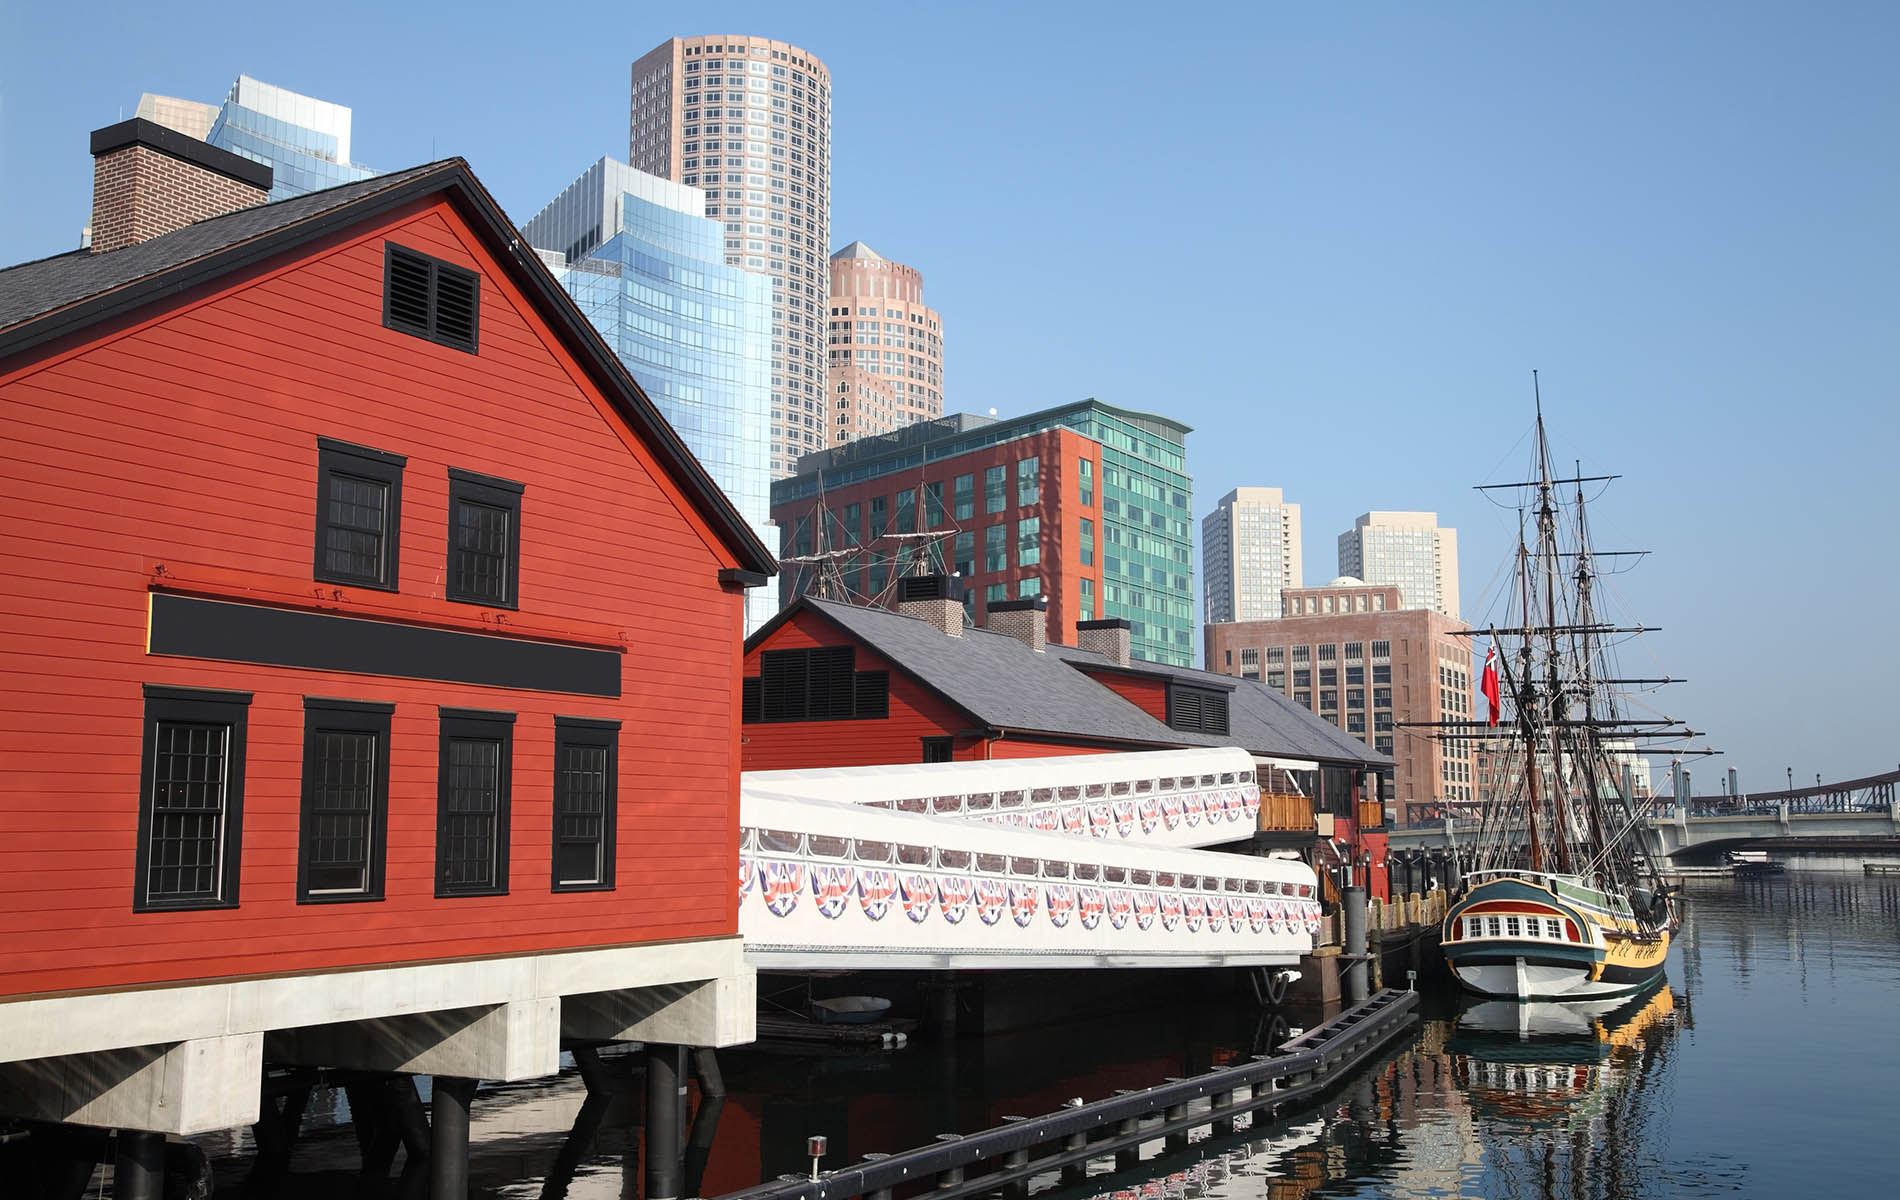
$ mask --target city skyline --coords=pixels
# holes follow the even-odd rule
[[[1822,668],[1832,687],[1865,696],[1897,666],[1867,606],[1842,605],[1833,582],[1844,547],[1875,544],[1900,514],[1882,480],[1900,440],[1875,414],[1894,390],[1892,213],[1900,184],[1888,131],[1900,113],[1900,88],[1878,51],[1900,32],[1888,7],[1841,4],[1828,22],[1762,6],[1592,13],[1371,10],[1362,15],[1212,9],[1171,25],[1073,21],[1071,11],[976,10],[965,23],[845,10],[792,19],[765,6],[653,6],[634,23],[603,5],[575,19],[612,35],[547,46],[465,23],[453,54],[423,63],[412,52],[431,10],[401,17],[343,4],[326,23],[265,43],[277,19],[238,27],[128,6],[107,15],[122,36],[102,41],[75,11],[26,9],[6,50],[0,260],[15,262],[76,247],[91,171],[75,134],[128,117],[139,92],[216,98],[240,71],[356,110],[355,158],[389,169],[466,155],[512,217],[523,221],[583,164],[625,147],[629,64],[658,41],[724,27],[805,45],[834,72],[833,228],[898,254],[930,277],[932,304],[957,322],[957,408],[1014,415],[1085,397],[1167,413],[1197,428],[1190,467],[1205,500],[1268,477],[1317,514],[1431,507],[1462,534],[1466,620],[1482,625],[1516,522],[1470,486],[1521,478],[1535,367],[1561,461],[1624,476],[1596,506],[1605,546],[1659,551],[1613,584],[1633,616],[1662,627],[1647,655],[1687,682],[1656,702],[1707,730],[1751,791],[1773,786],[1789,765],[1799,777],[1867,774],[1890,765],[1891,745],[1873,704],[1831,713],[1764,702],[1814,690]],[[1845,618],[1847,636],[1876,650],[1824,668],[1791,623],[1767,625],[1768,645],[1732,653],[1765,630],[1737,580],[1766,569],[1782,606]],[[1244,239],[1217,211],[1185,201],[1181,172],[1141,170],[1129,146],[1167,144],[1172,163],[1232,163],[1235,193],[1271,197]],[[1137,263],[1186,285],[1195,303],[1129,304]],[[1734,520],[1733,496],[1766,476],[1796,499]],[[1131,90],[1090,66],[1114,55],[1138,57],[1154,86]],[[1889,595],[1900,564],[1857,555],[1860,593]],[[1017,47],[1058,42],[1074,50],[1021,73]],[[472,65],[505,80],[444,105]],[[1125,234],[1153,222],[1167,227],[1132,258]],[[1025,111],[1039,112],[1045,134],[1021,137]]]

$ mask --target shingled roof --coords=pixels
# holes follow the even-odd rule
[[[1095,652],[1053,644],[1039,654],[1013,637],[980,629],[966,629],[960,637],[950,637],[927,621],[883,609],[803,597],[747,640],[748,651],[763,643],[779,625],[804,609],[819,614],[974,718],[993,728],[1164,746],[1240,746],[1254,753],[1378,767],[1389,766],[1392,760],[1257,681],[1139,661],[1131,669],[1231,691],[1228,737],[1174,730],[1078,668],[1121,669],[1110,659]]]
[[[1285,754],[1331,762],[1350,762],[1375,767],[1392,767],[1394,760],[1257,680],[1138,660],[1127,669],[1203,686],[1232,688],[1229,701],[1229,744],[1239,744],[1259,754]],[[1051,646],[1049,651],[1079,666],[1119,669],[1116,664],[1099,654],[1064,646]]]
[[[151,308],[192,289],[293,250],[314,239],[437,194],[445,194],[586,370],[630,427],[637,431],[740,563],[734,582],[758,583],[777,571],[776,561],[688,447],[511,224],[463,159],[453,158],[207,219],[140,243],[98,254],[83,249],[0,269],[0,369],[14,357],[95,324]]]
[[[924,620],[879,608],[863,607],[806,597],[797,602],[827,618],[977,720],[994,728],[1175,746],[1222,744],[1172,729],[1050,653],[1038,654],[1013,637],[975,628],[954,639]],[[755,634],[750,647],[776,626],[776,622]]]

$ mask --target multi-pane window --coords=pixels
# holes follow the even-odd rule
[[[1286,672],[1282,669],[1276,669],[1267,671],[1266,680],[1268,686],[1278,690],[1284,690],[1286,685]]]
[[[1266,662],[1271,665],[1285,663],[1285,647],[1280,646],[1266,647]]]
[[[1330,710],[1336,710],[1338,706],[1337,691],[1333,689],[1320,689],[1320,706],[1321,711]]]
[[[436,891],[437,896],[504,894],[508,889],[509,811],[511,790],[513,714],[444,708],[440,710]]]
[[[986,602],[996,602],[1008,599],[1008,585],[1004,583],[993,583],[986,585],[985,594]]]
[[[523,486],[514,482],[450,468],[448,551],[446,595],[449,600],[507,608],[518,608],[519,529]]]
[[[1349,685],[1362,685],[1365,681],[1365,668],[1361,666],[1348,666],[1345,670],[1345,682]]]
[[[386,840],[390,724],[394,705],[306,697],[304,750],[298,869],[298,900],[305,902],[382,898]]]
[[[1323,644],[1318,647],[1318,660],[1322,662],[1329,662],[1336,661],[1338,647],[1333,644]]]
[[[139,910],[222,907],[237,905],[245,749],[250,694],[146,685],[145,712],[133,908]]]
[[[1079,619],[1085,621],[1095,619],[1095,605],[1094,582],[1093,578],[1083,577],[1078,580],[1079,607],[1080,613]]]
[[[1008,570],[1007,526],[999,524],[987,527],[985,534],[985,564],[984,569],[987,573]]]
[[[1031,598],[1041,595],[1042,589],[1042,582],[1040,577],[1027,577],[1018,582],[1018,598]]]
[[[1241,655],[1241,664],[1246,665],[1258,665],[1260,661],[1260,650],[1256,647],[1242,648]]]
[[[924,497],[924,523],[926,528],[934,528],[945,524],[943,492],[943,483],[939,481],[925,483],[923,487]]]
[[[1348,662],[1354,662],[1362,660],[1364,643],[1353,642],[1345,644],[1345,657]]]
[[[1334,667],[1321,667],[1318,672],[1320,686],[1336,686],[1338,682],[1338,669]]]
[[[555,748],[552,814],[552,891],[605,890],[614,887],[617,742],[620,722],[557,717],[555,723]]]
[[[1376,640],[1371,643],[1371,657],[1376,660],[1390,658],[1390,640]]]
[[[1391,666],[1387,665],[1374,665],[1373,670],[1373,683],[1378,684],[1389,684],[1391,680]]]
[[[974,474],[963,474],[955,477],[953,481],[953,510],[956,521],[972,519],[974,515]]]
[[[1017,505],[1022,506],[1035,505],[1039,500],[1039,456],[1031,456],[1019,460],[1017,464]]]
[[[870,515],[869,538],[874,540],[884,535],[888,530],[888,497],[876,496],[870,500]]]
[[[1080,459],[1078,463],[1078,500],[1082,506],[1091,506],[1094,502],[1094,465],[1092,460]]]
[[[847,539],[846,545],[859,545],[862,535],[862,504],[854,502],[844,506],[841,524]]]
[[[975,573],[974,566],[974,531],[964,529],[956,534],[954,542],[954,569],[956,573],[967,578]]]
[[[1040,560],[1040,544],[1039,517],[1025,517],[1017,522],[1017,559],[1019,567],[1037,565]]]
[[[1392,701],[1392,692],[1390,687],[1374,687],[1373,694],[1375,707],[1390,708]]]
[[[1006,489],[1007,469],[1003,465],[986,468],[984,477],[985,511],[992,514],[1004,511],[1007,505]]]
[[[324,438],[318,438],[318,492],[316,502],[317,523],[313,574],[315,579],[394,591],[397,587],[397,558],[402,474],[405,457]]]
[[[896,494],[896,532],[900,534],[916,533],[916,493],[914,489],[903,489]]]
[[[1295,665],[1311,663],[1311,647],[1302,645],[1292,647],[1292,661]]]
[[[1347,693],[1347,708],[1352,709],[1363,709],[1365,705],[1365,694],[1363,688],[1348,688]]]
[[[1293,682],[1295,687],[1305,688],[1312,686],[1312,668],[1294,668],[1293,673]]]

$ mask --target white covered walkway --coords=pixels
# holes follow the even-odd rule
[[[745,774],[741,805],[740,928],[750,965],[768,969],[957,969],[1291,965],[1309,951],[1320,920],[1313,872],[1298,861],[1195,849],[1250,838],[1259,804],[1255,759],[1242,749],[1215,749]]]

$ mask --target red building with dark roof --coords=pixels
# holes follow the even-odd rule
[[[254,1121],[261,1060],[498,1079],[553,1072],[562,1036],[712,1045],[751,1039],[752,981],[735,936],[742,589],[763,583],[774,562],[459,159],[267,205],[245,161],[138,120],[96,134],[95,246],[0,272],[0,487],[11,519],[0,553],[0,668],[7,711],[0,730],[0,1096],[40,1095],[51,1108],[20,1114],[177,1133]],[[49,1083],[100,1074],[93,1057],[137,1049],[180,1093],[164,1103]]]
[[[1374,894],[1383,894],[1384,827],[1381,789],[1392,760],[1256,681],[1132,659],[1126,620],[1079,622],[1075,647],[1048,642],[1046,611],[1039,599],[990,604],[988,628],[966,628],[958,581],[938,575],[901,579],[897,611],[804,597],[747,639],[744,667],[743,760],[748,771],[1117,752],[1213,745],[1245,747],[1259,760],[1263,801],[1256,845],[1315,854],[1319,866],[1335,865],[1347,846],[1369,869]],[[1307,764],[1288,771],[1274,759]]]

